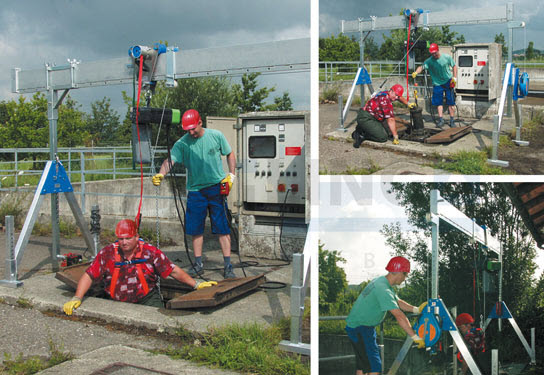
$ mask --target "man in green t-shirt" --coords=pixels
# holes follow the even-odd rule
[[[182,116],[182,129],[188,132],[176,142],[171,151],[171,164],[167,158],[163,163],[158,174],[152,177],[152,181],[155,186],[159,186],[163,178],[171,169],[173,164],[178,163],[183,164],[187,171],[187,209],[185,221],[186,233],[192,236],[192,241],[195,258],[195,262],[193,266],[188,272],[192,277],[203,274],[202,254],[204,225],[207,214],[209,211],[212,233],[219,235],[219,241],[224,259],[224,278],[236,278],[230,260],[231,252],[230,229],[228,224],[226,195],[221,194],[221,183],[228,183],[230,191],[235,178],[235,170],[236,162],[234,153],[223,134],[219,130],[203,128],[200,115],[195,109],[189,109]],[[226,156],[228,166],[230,174],[226,175],[223,169],[221,156]]]
[[[433,86],[432,105],[437,107],[439,119],[436,125],[441,128],[444,124],[443,115],[443,98],[446,97],[446,103],[449,107],[450,120],[449,127],[455,127],[454,118],[454,112],[455,102],[454,89],[456,84],[457,74],[457,67],[452,57],[446,54],[441,54],[436,43],[432,43],[429,48],[431,55],[428,59],[411,74],[414,79],[424,68],[428,71],[433,82]]]
[[[375,375],[382,373],[382,364],[379,349],[377,343],[375,326],[381,324],[388,310],[394,316],[402,329],[412,338],[419,348],[425,347],[424,340],[417,335],[412,328],[410,323],[403,310],[417,314],[421,313],[427,302],[425,302],[418,307],[413,306],[398,298],[393,286],[402,284],[410,270],[410,263],[406,258],[398,256],[392,258],[386,267],[388,274],[372,280],[363,290],[354,304],[346,320],[346,330],[356,356],[356,375],[366,374]]]

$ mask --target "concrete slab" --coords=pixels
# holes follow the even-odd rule
[[[371,144],[373,148],[394,152],[402,152],[420,155],[421,156],[432,154],[443,156],[462,151],[480,151],[492,146],[492,141],[493,121],[489,119],[467,119],[460,125],[471,125],[473,129],[472,132],[453,142],[446,144],[428,144],[400,139],[400,145],[394,145],[390,142],[381,143],[365,141],[362,146],[363,148],[367,144]],[[351,140],[351,134],[356,126],[351,126],[347,132],[336,130],[326,133],[326,137],[342,140]],[[503,118],[503,124],[501,128],[501,133],[507,133],[515,126],[513,118]],[[425,124],[425,128],[431,129],[436,128],[430,117],[424,116]],[[356,114],[351,111],[348,118],[353,117],[352,122],[355,118]],[[406,114],[399,117],[407,119]],[[448,129],[447,124],[443,129]],[[446,116],[446,122],[449,117]]]
[[[285,283],[286,287],[279,289],[259,289],[223,305],[213,308],[182,310],[170,310],[117,302],[93,297],[85,298],[82,304],[74,313],[78,316],[90,317],[132,326],[149,328],[162,332],[174,332],[176,328],[182,326],[186,329],[197,332],[203,332],[212,327],[219,327],[232,323],[255,322],[266,326],[290,315],[290,306],[291,266],[276,267],[270,266],[282,263],[278,261],[243,257],[242,261],[250,261],[260,263],[245,268],[246,276],[252,276],[265,273],[267,280]],[[74,291],[55,278],[50,265],[49,256],[50,238],[40,236],[39,241],[34,239],[29,244],[23,257],[19,273],[23,286],[15,289],[0,285],[0,297],[10,304],[16,304],[17,300],[24,299],[29,301],[35,309],[42,311],[56,311],[61,313],[63,304],[73,296]],[[221,280],[223,259],[220,251],[204,251],[205,276],[212,280]],[[162,250],[174,262],[186,270],[189,266],[185,252],[175,247],[167,247]],[[82,252],[83,241],[78,238],[68,241],[69,245],[63,244],[63,248],[75,252]],[[236,267],[235,272],[238,276],[243,276],[242,269]],[[233,253],[232,260],[234,265],[238,264],[237,256]],[[0,236],[0,243],[5,243],[3,232]],[[1,277],[4,278],[4,270],[0,269]]]
[[[208,368],[199,366],[184,360],[176,360],[164,355],[158,355],[152,354],[143,350],[121,345],[110,345],[87,353],[74,360],[68,361],[40,372],[39,375],[67,374],[77,375],[102,374],[108,373],[111,374],[161,374],[165,375],[172,374],[234,375],[239,373],[230,371]],[[108,372],[103,370],[109,367]],[[111,366],[117,364],[116,368]]]

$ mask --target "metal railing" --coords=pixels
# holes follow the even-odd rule
[[[86,192],[86,183],[91,181],[114,180],[140,176],[140,167],[133,163],[131,146],[121,146],[119,147],[92,147],[70,148],[59,148],[57,154],[66,171],[71,182],[80,184],[80,190],[73,193],[80,195],[81,207],[84,213],[86,196],[93,195],[112,197],[120,196],[138,198],[139,194],[129,194],[101,192]],[[34,192],[49,158],[50,149],[46,148],[0,148],[0,192],[21,191]],[[143,170],[145,176],[151,176],[161,165],[155,162],[155,168],[145,164]],[[167,148],[155,148],[156,159],[163,159],[167,152]],[[174,199],[173,196],[153,196],[152,198],[163,199]],[[143,198],[151,198],[145,194]]]

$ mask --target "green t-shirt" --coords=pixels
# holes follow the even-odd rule
[[[361,325],[368,326],[377,326],[382,322],[386,315],[387,311],[399,308],[397,300],[399,300],[394,290],[384,275],[373,280],[366,286],[357,299],[352,308],[346,320],[347,326],[351,328],[356,328]]]
[[[428,70],[433,82],[433,85],[437,86],[445,84],[453,77],[452,69],[455,65],[453,58],[449,55],[445,54],[441,54],[438,59],[434,59],[432,56],[425,60],[424,65],[425,69]]]
[[[225,178],[226,174],[223,168],[221,157],[230,154],[232,150],[225,137],[220,131],[206,128],[202,137],[194,138],[187,133],[175,143],[171,151],[171,156],[172,162],[184,164],[187,169],[187,190],[192,191],[197,191],[215,185]]]

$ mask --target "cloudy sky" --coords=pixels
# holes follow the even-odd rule
[[[320,37],[328,37],[332,34],[339,35],[341,19],[348,21],[363,18],[369,19],[371,16],[384,17],[398,14],[402,8],[419,8],[430,11],[432,16],[432,12],[450,11],[454,14],[461,14],[466,8],[484,8],[488,6],[506,5],[507,1],[496,1],[486,0],[475,2],[471,0],[446,1],[430,0],[420,0],[416,2],[410,1],[406,2],[395,0],[384,0],[373,2],[372,6],[368,6],[368,2],[357,0],[320,0],[319,5],[320,18],[319,23],[319,31]],[[544,8],[540,0],[516,0],[514,4],[514,21],[526,21],[526,37],[523,29],[514,29],[514,41],[513,46],[515,50],[527,45],[528,41],[533,41],[536,49],[544,49],[544,24],[542,20],[544,16]],[[449,28],[464,35],[467,42],[480,43],[493,42],[496,34],[502,33],[507,38],[508,30],[505,24],[482,26],[453,26]],[[381,39],[381,32],[372,34],[376,43]]]
[[[347,263],[339,264],[345,270],[347,279],[350,284],[357,284],[381,275],[385,274],[385,267],[391,256],[392,249],[385,245],[385,239],[379,232],[385,224],[400,223],[402,229],[408,232],[411,228],[407,221],[407,217],[403,207],[398,204],[394,196],[387,193],[390,185],[374,175],[371,182],[367,179],[362,182],[361,176],[321,176],[319,190],[320,199],[319,216],[319,241],[324,244],[326,250],[338,250]],[[537,278],[544,270],[544,250],[538,249],[535,261],[538,265]]]
[[[8,100],[18,97],[11,93],[11,69],[16,67],[24,69],[38,69],[47,62],[65,65],[68,58],[84,62],[117,58],[126,56],[129,47],[138,44],[151,46],[160,40],[184,49],[196,49],[310,37],[310,1],[268,0],[255,1],[243,0],[222,1],[202,0],[197,1],[179,0],[108,0],[3,0],[0,12],[0,50],[4,53],[0,62],[0,100]],[[288,91],[297,109],[309,109],[310,73],[295,73],[291,74],[278,74],[261,77],[260,84],[269,87],[276,86],[276,91],[271,96],[281,96],[284,91]],[[122,107],[121,90],[132,90],[127,86],[120,85],[107,88],[71,90],[71,96],[84,105],[109,95],[116,107]]]

